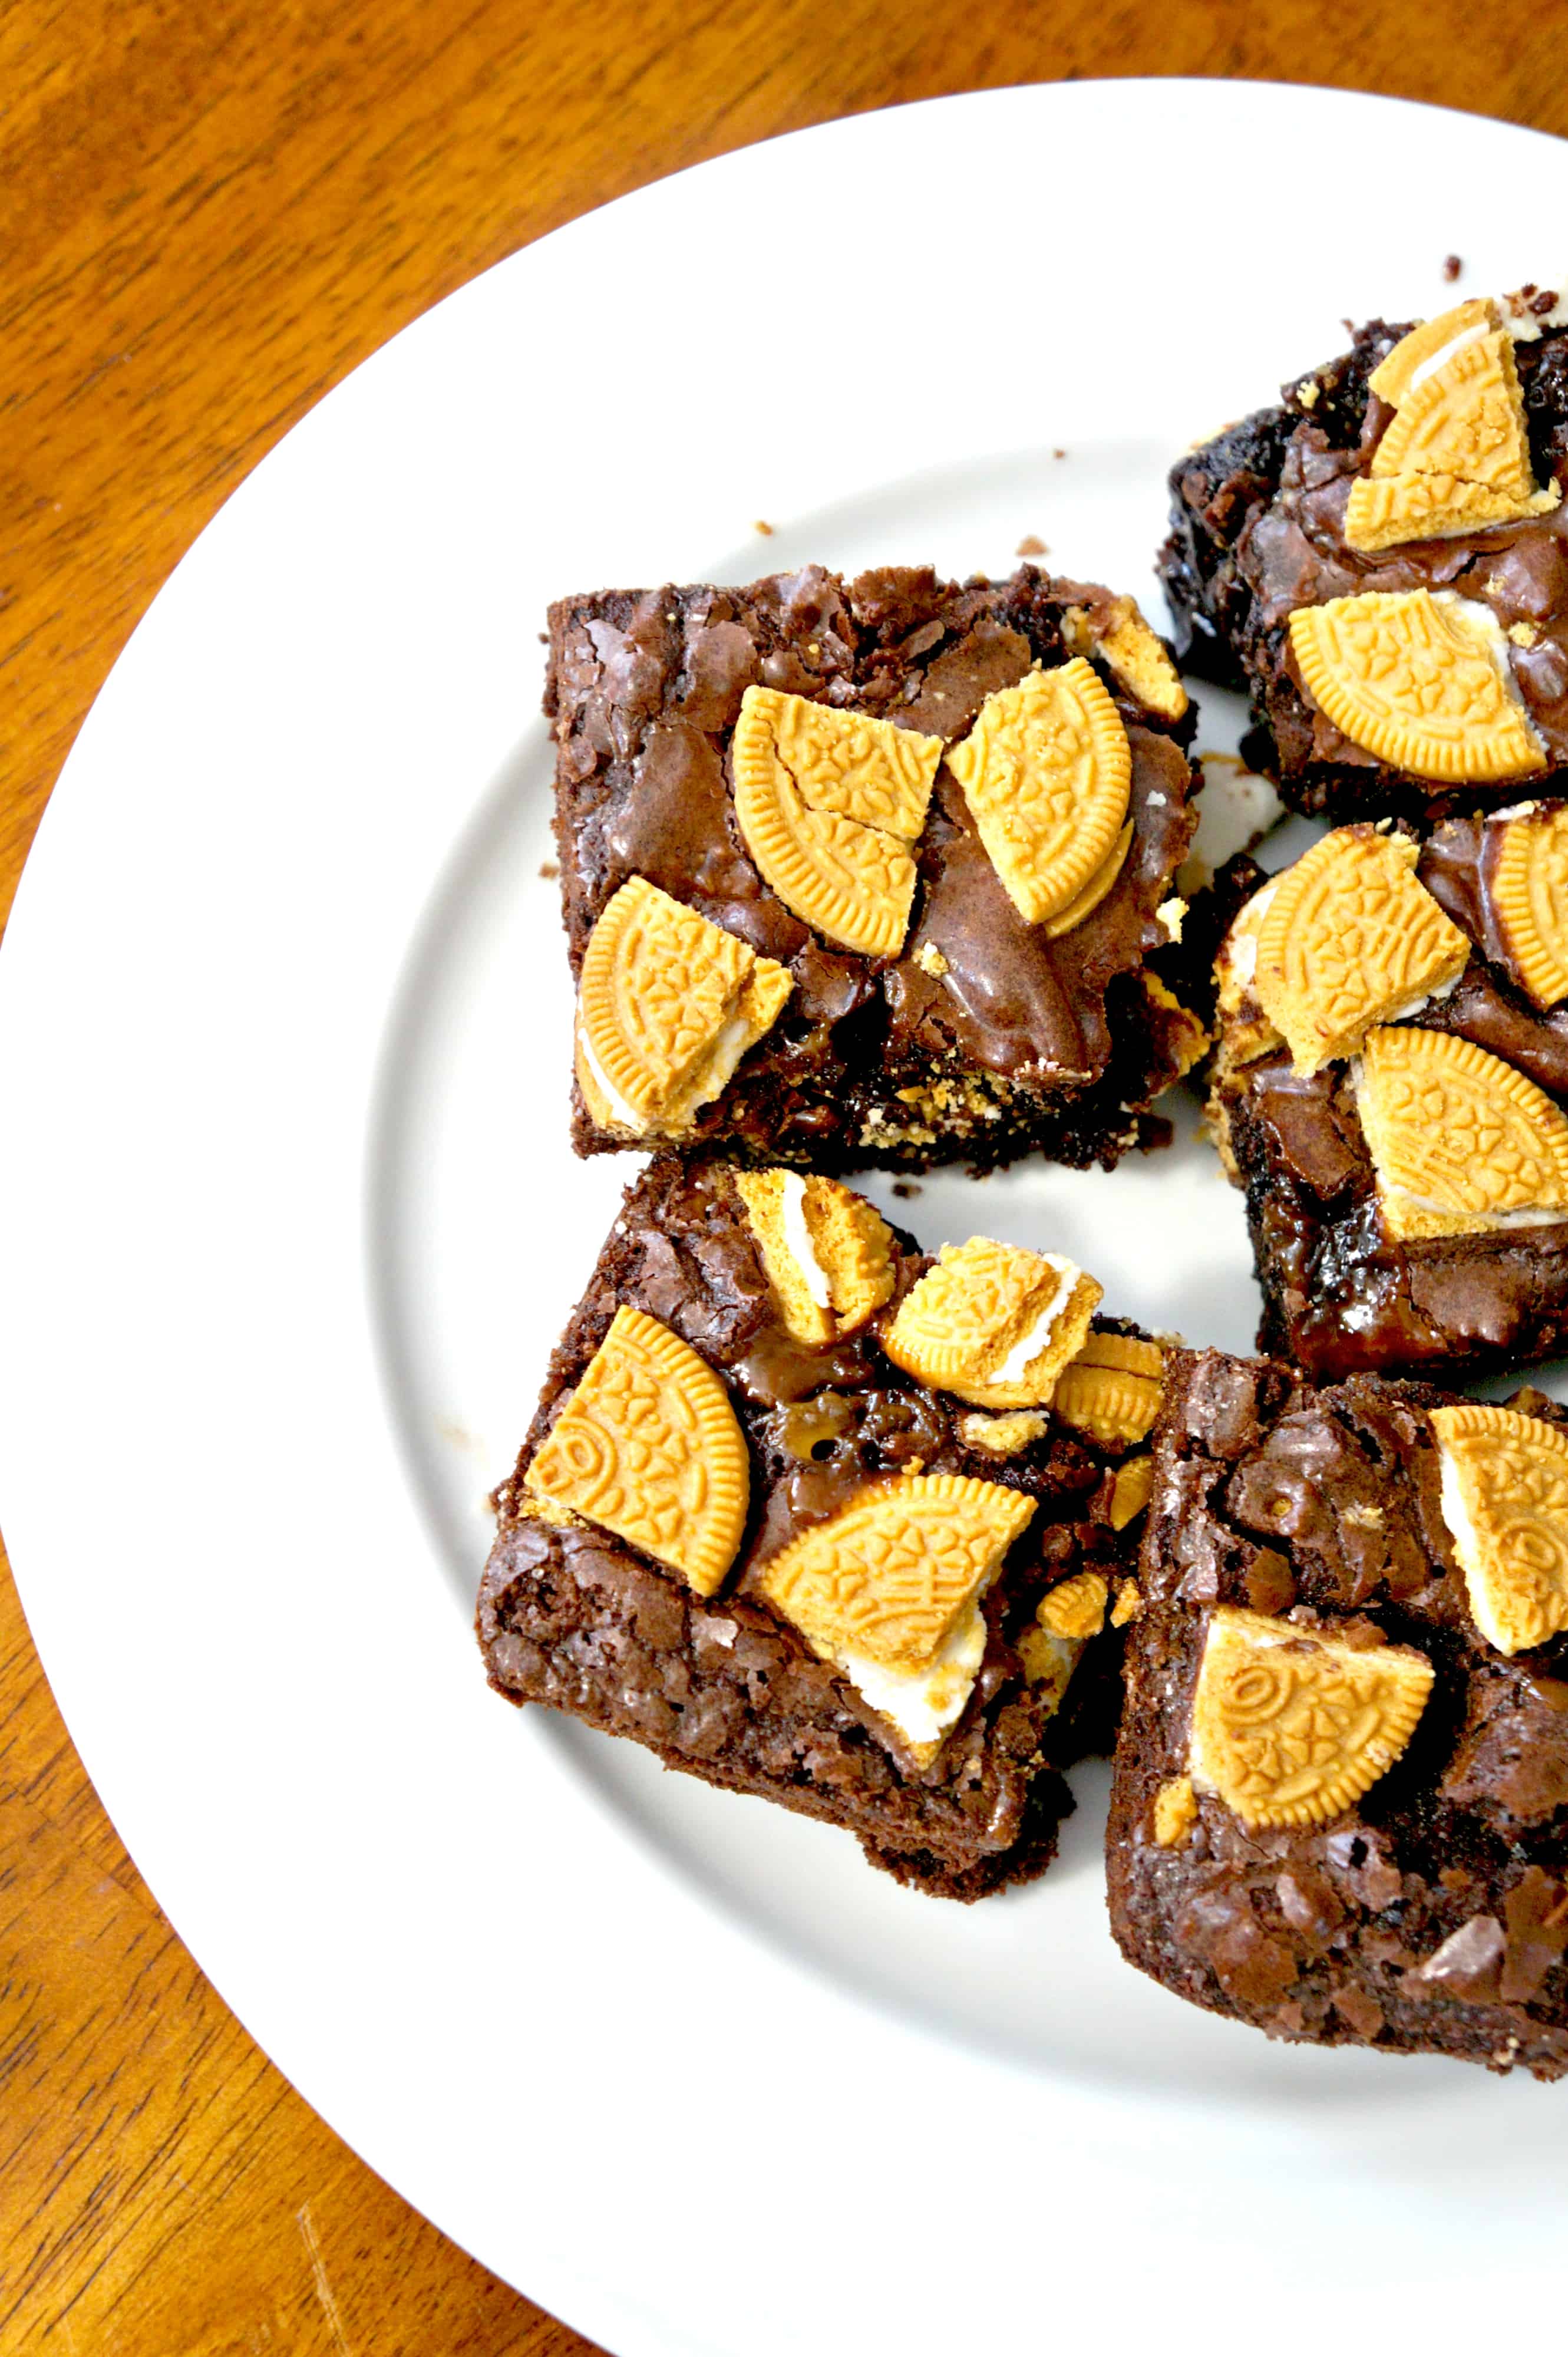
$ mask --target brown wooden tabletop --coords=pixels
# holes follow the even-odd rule
[[[1481,27],[1471,0],[1395,0],[1335,12],[1294,0],[8,0],[0,10],[0,912],[7,909],[38,817],[86,709],[153,593],[233,485],[332,383],[428,305],[517,247],[606,199],[721,150],[836,115],[946,91],[1060,77],[1179,73],[1323,81],[1460,105],[1568,134],[1562,7],[1497,0]],[[555,2357],[588,2345],[489,2275],[404,2206],[315,2118],[207,1987],[113,1835],[59,1722],[8,1578],[0,1577],[0,2349],[127,2357],[445,2357],[502,2351]],[[1170,266],[1201,266],[1204,203],[1265,202],[1279,215],[1281,270],[1289,270],[1292,219],[1311,203],[1312,157],[1284,158],[1274,187],[1240,190],[1201,149],[1156,234]]]

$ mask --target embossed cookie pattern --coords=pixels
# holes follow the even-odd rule
[[[1491,876],[1491,899],[1509,957],[1525,991],[1539,1008],[1551,1008],[1568,995],[1568,803],[1535,810],[1496,821],[1498,842]]]
[[[917,873],[910,848],[922,831],[943,740],[779,691],[751,685],[745,692],[731,746],[736,819],[748,850],[768,884],[800,920],[842,946],[874,957],[897,955],[907,935]]]
[[[891,1296],[895,1280],[890,1233],[885,1222],[866,1200],[832,1179],[777,1168],[736,1174],[734,1182],[790,1332],[807,1345],[824,1346],[858,1329]]]
[[[1414,877],[1419,846],[1412,841],[1359,824],[1328,834],[1273,886],[1257,931],[1252,988],[1262,1006],[1291,1049],[1294,1070],[1305,1076],[1327,1060],[1353,1054],[1369,1028],[1411,1012],[1426,998],[1455,982],[1467,963],[1471,943]]]
[[[1249,1828],[1324,1824],[1354,1804],[1391,1767],[1408,1745],[1433,1688],[1433,1664],[1415,1649],[1390,1645],[1364,1651],[1261,1614],[1220,1607],[1212,1615],[1193,1704],[1189,1767],[1194,1784],[1217,1794]]]
[[[766,1565],[757,1579],[759,1589],[825,1659],[857,1656],[895,1673],[915,1674],[930,1664],[959,1617],[983,1593],[1035,1511],[1035,1501],[1013,1490],[966,1477],[918,1475],[871,1487],[832,1520],[807,1531]]]
[[[1442,1459],[1441,1505],[1466,1579],[1473,1619],[1487,1641],[1508,1656],[1534,1648],[1568,1628],[1568,1435],[1545,1420],[1499,1406],[1466,1404],[1431,1412]]]
[[[1102,1291],[1099,1285],[1068,1260],[977,1237],[960,1246],[943,1246],[937,1264],[912,1287],[883,1337],[883,1348],[893,1361],[920,1380],[981,1407],[1008,1411],[1049,1403],[1061,1370],[1081,1347]]]
[[[1414,331],[1393,349],[1369,380],[1371,388],[1398,412],[1374,450],[1369,475],[1353,484],[1346,514],[1345,539],[1354,548],[1371,552],[1403,542],[1480,530],[1501,522],[1547,512],[1559,502],[1556,488],[1536,489],[1523,407],[1510,339],[1493,304],[1467,304]]]
[[[682,1575],[700,1596],[714,1594],[731,1566],[745,1523],[750,1491],[746,1445],[723,1384],[702,1359],[671,1329],[639,1310],[623,1306],[524,1475],[523,1485],[532,1495],[605,1527]]]
[[[1130,745],[1113,700],[1087,660],[1077,656],[1058,669],[1032,671],[1021,683],[987,697],[970,735],[949,753],[949,765],[963,788],[983,844],[1013,902],[1028,923],[1042,923],[1066,910],[1111,856],[1127,817],[1132,767]]]
[[[743,1055],[775,1022],[793,986],[787,968],[757,954],[746,943],[638,877],[620,887],[598,918],[585,952],[578,995],[575,1061],[579,1085],[595,1123],[634,1137],[682,1135],[690,1130],[697,1109],[723,1092]]]
[[[1358,1104],[1361,1125],[1378,1176],[1380,1210],[1391,1232],[1398,1239],[1488,1231],[1521,1212],[1568,1213],[1568,1121],[1546,1095],[1517,1070],[1468,1040],[1413,1026],[1371,1031],[1365,1043]]]
[[[1158,1345],[1138,1338],[1102,1332],[1092,1334],[1061,1375],[1053,1398],[1054,1412],[1065,1423],[1089,1435],[1105,1448],[1131,1447],[1146,1437],[1158,1414],[1163,1394],[1163,1354]]]
[[[1485,628],[1448,593],[1371,592],[1299,608],[1289,617],[1290,641],[1305,689],[1330,721],[1355,743],[1391,767],[1436,781],[1454,783],[1495,781],[1534,773],[1546,766],[1543,749],[1499,672],[1506,658]]]

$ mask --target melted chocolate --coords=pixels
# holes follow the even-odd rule
[[[1109,1158],[1140,1136],[1140,1111],[1175,1072],[1183,1039],[1135,979],[1170,943],[1154,910],[1167,898],[1192,831],[1190,764],[1174,737],[1112,682],[1133,743],[1132,847],[1113,889],[1086,920],[1055,943],[1018,916],[981,845],[957,782],[943,767],[918,858],[920,879],[906,953],[892,963],[858,955],[814,935],[764,884],[736,824],[726,747],[743,693],[755,680],[957,741],[989,695],[1066,654],[1060,622],[1069,603],[1109,617],[1108,592],[1024,570],[1008,584],[943,585],[929,569],[886,568],[848,584],[813,566],[739,590],[677,589],[568,601],[554,608],[547,709],[557,725],[557,827],[569,944],[575,966],[602,908],[630,875],[640,875],[789,970],[794,987],[782,1015],[717,1102],[699,1111],[692,1141],[832,1169],[877,1160],[918,1167],[962,1155],[983,1168],[1032,1147],[1079,1163]],[[577,1103],[574,1138],[583,1152],[609,1145]],[[937,977],[915,962],[935,949],[947,964]]]

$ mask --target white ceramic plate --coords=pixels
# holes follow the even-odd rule
[[[1436,309],[1451,250],[1471,291],[1552,274],[1568,149],[1509,127],[1339,93],[1176,82],[1059,86],[959,99],[833,125],[710,164],[575,223],[445,302],[325,401],[235,495],[160,595],[90,717],[48,811],[0,962],[0,1453],[5,1532],[42,1655],[91,1775],[152,1885],[217,1987],[313,2104],[392,2184],[479,2256],[624,2357],[1037,2346],[1197,2349],[1251,2330],[1275,2352],[1397,2330],[1453,2348],[1470,2307],[1502,2294],[1510,2335],[1556,2320],[1568,2158],[1563,2093],[1450,2067],[1285,2049],[1184,2007],[1120,1964],[1104,1925],[1093,1770],[1058,1867],[1033,1889],[969,1910],[919,1899],[866,1872],[848,1837],[661,1773],[646,1757],[489,1697],[468,1632],[490,1485],[510,1464],[551,1342],[614,1211],[624,1168],[573,1165],[564,1142],[568,1000],[548,853],[538,629],[548,597],[569,589],[902,558],[1001,571],[1034,533],[1058,566],[1146,592],[1170,456],[1342,344],[1341,317]],[[1179,1104],[1176,1149],[1104,1174],[940,1179],[903,1211],[930,1243],[979,1228],[1060,1244],[1097,1269],[1116,1310],[1244,1347],[1255,1315],[1240,1211]],[[1236,720],[1207,698],[1200,743]]]

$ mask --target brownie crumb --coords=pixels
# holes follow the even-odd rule
[[[919,1196],[923,1191],[921,1186],[917,1182],[902,1180],[893,1182],[891,1191],[897,1198],[909,1200]]]

